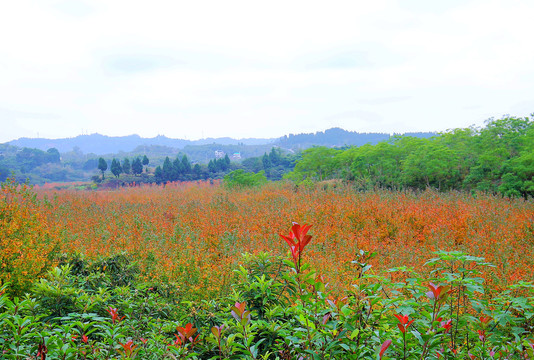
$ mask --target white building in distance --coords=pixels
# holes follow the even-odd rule
[[[234,154],[233,152],[232,159],[236,160],[240,160],[241,158],[240,152],[235,152]]]

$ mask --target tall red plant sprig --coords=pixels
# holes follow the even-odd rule
[[[280,235],[286,242],[290,248],[292,258],[295,265],[295,269],[297,273],[300,273],[301,267],[301,257],[305,247],[311,240],[312,236],[307,234],[312,225],[303,224],[302,226],[297,223],[293,222],[291,230],[288,236],[280,234]]]
[[[312,236],[307,234],[312,225],[303,224],[302,226],[295,222],[294,221],[291,230],[288,236],[279,234],[286,242],[289,245],[293,262],[295,266],[296,277],[296,281],[298,285],[300,300],[303,301],[303,290],[299,274],[301,274],[301,258],[305,247],[311,240]],[[310,348],[312,339],[308,321],[308,317],[305,317],[308,340],[307,347]]]

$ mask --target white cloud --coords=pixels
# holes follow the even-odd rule
[[[176,137],[198,138],[204,136],[271,137],[338,126],[353,130],[391,132],[441,130],[483,122],[487,117],[507,114],[522,116],[534,111],[529,108],[534,88],[534,49],[531,45],[530,30],[534,4],[528,0],[431,2],[411,0],[349,1],[272,1],[268,2],[234,1],[152,1],[38,1],[20,0],[6,3],[0,14],[0,108],[8,109],[0,114],[1,132],[0,142],[23,136],[35,136],[37,132],[53,137],[76,136],[81,130],[114,135],[137,133],[146,137],[161,134]],[[31,118],[22,114],[53,114],[56,118]],[[352,114],[344,118],[335,114]]]

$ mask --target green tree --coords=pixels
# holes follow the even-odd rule
[[[271,152],[269,154],[269,159],[273,167],[274,166],[280,165],[282,158],[281,154],[281,150],[277,148],[273,147],[271,150]]]
[[[191,164],[189,160],[186,155],[183,155],[181,162],[182,164],[182,168],[183,174],[190,174],[192,169],[191,166]]]
[[[118,179],[122,172],[122,168],[119,160],[113,158],[112,161],[110,168],[110,169],[114,176],[116,176]]]
[[[477,155],[476,161],[465,180],[466,186],[483,191],[488,191],[494,193],[498,192],[502,177],[508,171],[514,167],[509,165],[513,158],[518,157],[529,143],[528,139],[529,133],[534,126],[531,118],[519,118],[506,116],[500,119],[490,119],[486,122],[486,126],[480,130],[473,140],[474,144],[474,149]],[[511,182],[515,184],[515,179],[511,176],[507,176],[505,188],[509,188]]]
[[[267,182],[267,178],[265,176],[265,172],[261,171],[257,173],[253,173],[245,172],[242,168],[237,170],[233,171],[226,175],[223,180],[225,185],[230,188],[254,187],[263,185]]]
[[[483,128],[454,129],[430,138],[420,138],[409,136],[394,136],[375,145],[368,144],[358,147],[354,146],[344,149],[335,149],[323,147],[310,148],[302,152],[292,173],[286,174],[285,178],[300,181],[304,179],[321,180],[337,177],[356,182],[362,190],[376,187],[392,189],[434,187],[440,190],[460,189],[486,191],[511,196],[534,197],[534,123],[529,117],[517,118],[508,116],[498,120],[490,119]],[[243,166],[248,169],[255,162],[248,160],[243,162]],[[268,157],[272,164],[276,156],[272,150]],[[265,155],[262,159],[269,166]],[[273,171],[269,170],[270,177]]]
[[[105,179],[105,175],[104,174],[108,167],[107,162],[101,156],[98,161],[98,168],[102,173],[102,177],[103,181]]]
[[[250,172],[255,172],[255,173],[260,171],[264,168],[263,167],[262,161],[260,157],[250,157],[252,158],[247,158],[242,161],[241,164],[245,169],[246,170]]]
[[[142,161],[142,165],[144,165],[146,169],[146,172],[148,172],[148,168],[147,165],[149,164],[149,160],[147,156],[145,155],[144,154]]]
[[[161,166],[158,165],[155,170],[154,176],[155,176],[156,183],[158,183],[158,184],[164,181],[163,171],[161,167]]]
[[[366,144],[360,147],[351,148],[336,156],[344,178],[355,181],[363,188],[381,187],[391,189],[398,189],[402,187],[401,180],[400,181],[402,169],[401,165],[404,155],[401,148],[396,144],[386,142],[382,142],[375,145]]]
[[[126,158],[123,160],[122,167],[123,173],[128,174],[130,174],[131,168],[130,162],[128,158]]]
[[[183,173],[184,173],[181,159],[177,156],[175,160],[173,162],[173,171],[171,177],[171,181],[175,181],[180,180],[181,177],[182,179]]]
[[[214,164],[217,172],[224,172],[226,169],[226,163],[224,160],[224,158],[220,158],[216,160],[215,160]]]
[[[192,171],[193,173],[193,179],[197,180],[201,179],[202,175],[202,170],[200,164],[196,163],[193,167]]]
[[[407,157],[404,164],[404,175],[406,183],[411,186],[419,188],[434,187],[440,190],[450,189],[452,184],[454,184],[458,176],[458,160],[456,154],[450,149],[434,140],[424,139],[423,144]]]
[[[216,163],[212,160],[210,160],[208,164],[208,170],[210,173],[214,173],[217,172],[217,167]]]
[[[475,136],[477,132],[475,128],[468,128],[464,129],[454,129],[444,133],[442,133],[435,139],[440,143],[453,151],[458,161],[457,164],[457,175],[458,175],[456,183],[451,186],[457,189],[468,189],[466,186],[466,179],[469,175],[470,170],[475,164],[478,158],[478,154],[475,148]]]
[[[534,137],[533,135],[531,141],[518,156],[509,160],[502,169],[504,173],[501,179],[501,183],[498,188],[498,191],[505,196],[514,197],[523,196],[526,200],[529,196],[534,198],[534,148]],[[532,133],[534,136],[534,128]]]
[[[61,159],[59,151],[55,148],[50,148],[47,150],[48,158],[48,162],[55,163],[60,163],[60,159]]]
[[[502,178],[500,186],[498,188],[499,192],[505,196],[510,197],[520,197],[523,193],[522,188],[523,183],[519,177],[513,173],[505,173]]]
[[[98,168],[98,159],[94,158],[91,158],[84,162],[82,169],[87,171],[91,171]]]
[[[173,166],[168,156],[167,156],[164,161],[162,169],[162,177],[164,181],[172,181],[171,179],[173,175]]]
[[[268,170],[271,168],[272,164],[270,159],[268,155],[265,153],[262,158],[263,169],[267,171]]]
[[[518,155],[524,145],[525,136],[532,127],[532,122],[528,117],[524,118],[511,117],[507,116],[497,120],[493,119],[486,120],[486,127],[480,131],[480,137],[483,143],[483,147],[487,149],[495,147],[503,148],[505,153],[509,156],[513,157]]]
[[[16,157],[17,164],[19,165],[22,172],[28,172],[37,167],[50,162],[50,154],[41,150],[37,149],[23,148],[21,151],[17,152]]]
[[[324,147],[314,147],[304,150],[302,153],[302,159],[298,161],[292,174],[285,177],[299,179],[309,178],[313,180],[324,180],[333,178],[339,169],[336,156],[342,151],[340,150]]]
[[[138,157],[137,157],[133,160],[131,168],[133,174],[136,175],[140,175],[143,171],[143,166],[140,158]]]

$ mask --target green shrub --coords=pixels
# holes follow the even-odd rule
[[[224,178],[224,184],[229,188],[236,188],[255,187],[263,185],[267,183],[267,179],[263,170],[257,173],[247,172],[241,169],[230,172]]]

